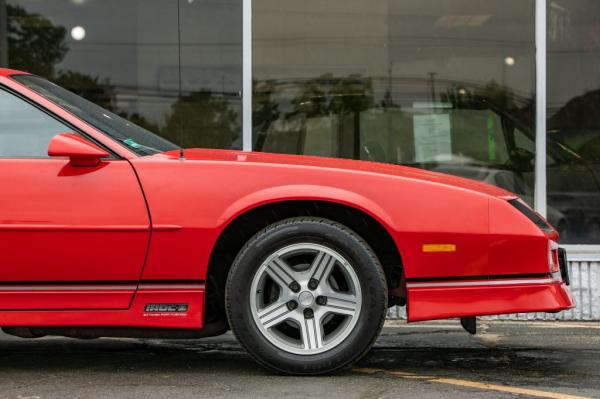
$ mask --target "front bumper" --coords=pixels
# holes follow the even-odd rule
[[[408,321],[418,321],[462,317],[537,312],[545,312],[554,313],[574,307],[575,303],[565,283],[553,277],[536,281],[521,279],[498,281],[474,282],[470,285],[456,286],[413,286],[408,288]]]

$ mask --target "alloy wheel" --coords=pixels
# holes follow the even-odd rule
[[[299,243],[284,247],[269,255],[259,268],[253,279],[250,294],[250,301],[253,319],[262,335],[272,344],[287,352],[303,355],[311,355],[327,351],[337,346],[347,338],[353,330],[359,317],[361,308],[361,288],[357,275],[348,261],[336,250],[319,244],[311,243]]]

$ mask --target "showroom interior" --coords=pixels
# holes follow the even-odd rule
[[[511,315],[507,318],[600,320],[600,23],[600,3],[593,0],[359,0],[301,1],[251,0],[0,0],[0,65],[40,75],[182,146],[273,152],[347,158],[412,166],[483,181],[515,192],[548,218],[561,234],[561,242],[568,250],[577,309],[554,315]]]

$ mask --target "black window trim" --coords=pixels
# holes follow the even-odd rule
[[[511,205],[540,229],[546,233],[551,233],[555,231],[554,227],[549,224],[545,219],[534,210],[527,205],[524,201],[518,198],[508,200],[508,203]]]
[[[110,156],[102,159],[115,160],[125,160],[125,158],[120,155],[79,128],[78,128],[71,123],[65,120],[56,114],[40,104],[34,101],[11,88],[5,85],[0,83],[0,90],[7,92],[22,100],[61,123],[65,125],[75,133],[83,137],[103,149],[109,153]],[[0,160],[5,159],[52,159],[52,157],[37,157],[33,156],[29,157],[16,157],[18,156],[6,157],[0,156]]]

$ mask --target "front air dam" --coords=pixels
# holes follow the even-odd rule
[[[497,284],[493,281],[477,282],[472,282],[473,285],[459,286],[430,286],[416,283],[408,286],[408,304],[407,313],[409,322],[462,317],[517,313],[532,312],[548,312],[553,313],[575,307],[575,302],[563,282],[553,281],[549,278],[549,282],[544,282],[542,278],[537,282],[516,281]]]

